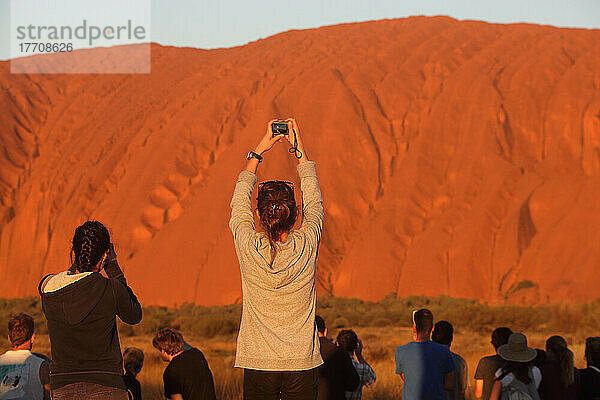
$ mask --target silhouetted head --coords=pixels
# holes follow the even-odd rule
[[[14,349],[31,340],[34,334],[34,321],[32,317],[24,313],[20,313],[11,319],[8,323],[8,338]]]
[[[175,330],[170,328],[164,328],[159,330],[153,339],[152,343],[154,347],[162,353],[163,352],[170,356],[173,356],[183,351],[184,349],[184,342],[183,338],[181,334]]]
[[[450,346],[453,340],[453,326],[447,321],[438,321],[434,326],[432,334],[432,339],[433,341],[443,345]]]
[[[547,339],[546,344],[546,351],[553,355],[561,353],[567,350],[568,346],[566,340],[560,336],[556,335]]]
[[[317,315],[315,317],[315,322],[317,329],[318,333],[319,333],[324,336],[326,335],[326,326],[325,322],[321,316]]]
[[[423,308],[413,313],[413,319],[414,327],[416,334],[420,335],[425,334],[429,336],[432,330],[433,326],[433,315],[431,311],[427,309]]]
[[[590,337],[586,339],[585,356],[587,363],[588,367],[592,366],[600,368],[600,337]]]
[[[293,185],[289,182],[279,181],[267,181],[260,184],[258,191],[257,207],[260,219],[261,226],[265,229],[272,245],[281,238],[282,233],[287,233],[291,231],[297,219],[299,212],[295,201]]]
[[[508,340],[511,334],[513,333],[511,329],[507,327],[500,327],[495,329],[492,333],[491,338],[491,343],[496,350],[501,346],[508,343]]]
[[[137,376],[141,370],[143,366],[144,358],[144,354],[142,350],[134,347],[127,347],[123,353],[123,358],[124,370],[128,373],[132,374],[133,376]]]
[[[78,272],[88,272],[93,271],[108,250],[110,245],[110,235],[106,227],[98,221],[88,221],[76,228],[73,240],[73,245],[72,250],[75,258],[74,263]]]
[[[563,386],[565,388],[569,387],[574,381],[574,357],[572,351],[568,347],[566,340],[560,336],[552,336],[546,340],[546,350],[548,354],[559,361],[560,369],[560,379]]]
[[[349,353],[353,353],[356,349],[358,344],[358,339],[357,335],[354,331],[350,330],[341,330],[338,334],[336,341],[337,341],[337,344]]]

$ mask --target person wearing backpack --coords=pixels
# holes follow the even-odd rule
[[[541,371],[536,367],[531,365],[531,361],[535,358],[537,354],[536,350],[527,346],[527,340],[526,336],[520,333],[513,333],[509,338],[508,343],[502,346],[498,349],[498,353],[505,362],[504,366],[496,372],[496,379],[492,388],[490,400],[540,400],[538,390],[541,380]]]

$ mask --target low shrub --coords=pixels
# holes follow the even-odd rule
[[[558,304],[535,306],[504,305],[492,306],[475,300],[451,298],[446,296],[431,297],[415,296],[401,298],[389,295],[379,302],[372,302],[355,299],[324,296],[317,299],[317,313],[322,316],[331,329],[373,326],[378,327],[394,326],[399,327],[410,327],[412,323],[412,311],[424,307],[430,308],[437,320],[448,320],[459,330],[466,330],[488,332],[499,326],[508,326],[517,331],[554,331],[568,333],[580,337],[593,334],[597,336],[597,328],[600,324],[600,299],[584,304]],[[208,307],[188,304],[173,307],[153,306],[143,307],[143,322],[135,326],[129,326],[119,322],[119,331],[122,336],[154,335],[159,328],[166,327],[180,329],[184,334],[208,338],[234,335],[238,331],[241,315],[241,304]],[[35,319],[37,333],[47,333],[46,321],[43,315],[39,298],[22,298],[20,299],[0,299],[0,336],[7,337],[7,321],[21,311],[30,315]]]

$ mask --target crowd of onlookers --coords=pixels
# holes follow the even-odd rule
[[[600,400],[600,337],[591,337],[586,340],[585,355],[587,368],[580,370],[574,367],[574,357],[564,338],[557,336],[548,337],[545,350],[529,348],[526,336],[507,327],[499,327],[492,332],[491,341],[496,353],[480,359],[475,372],[475,395],[477,399],[494,400]],[[396,351],[396,373],[401,375],[404,380],[403,399],[431,399],[464,400],[468,381],[467,364],[461,356],[449,350],[453,339],[453,327],[448,321],[440,321],[434,324],[432,312],[424,308],[413,313],[414,341],[399,347]]]
[[[492,332],[490,341],[496,353],[479,359],[474,375],[475,382],[474,393],[476,398],[484,400],[600,400],[600,337],[589,337],[585,344],[586,369],[574,368],[573,354],[562,336],[553,336],[547,339],[545,350],[528,347],[525,335],[513,332],[507,327],[499,327]],[[413,341],[397,348],[395,353],[396,372],[403,380],[402,399],[427,400],[431,399],[464,400],[468,384],[468,368],[464,358],[450,350],[453,339],[453,326],[447,321],[433,322],[433,315],[428,309],[421,309],[413,313]],[[318,314],[315,319],[323,363],[318,369],[318,400],[361,400],[363,388],[376,382],[375,372],[363,356],[363,344],[354,331],[347,329],[340,330],[335,340],[329,338],[325,321]],[[0,356],[0,399],[50,399],[50,359],[42,354],[32,352],[35,336],[33,317],[20,313],[8,322],[8,339],[12,348]],[[164,396],[170,399],[216,399],[213,377],[207,361],[202,352],[186,343],[181,333],[173,329],[165,328],[158,331],[152,342],[162,360],[168,362],[163,374]],[[130,400],[142,400],[142,391],[137,376],[143,368],[144,352],[136,347],[127,347],[122,354],[122,378]]]

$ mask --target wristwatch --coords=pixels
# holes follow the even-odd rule
[[[258,163],[262,162],[263,158],[261,155],[253,151],[250,151],[247,155],[247,160],[250,160],[251,158],[255,158],[260,162]]]

